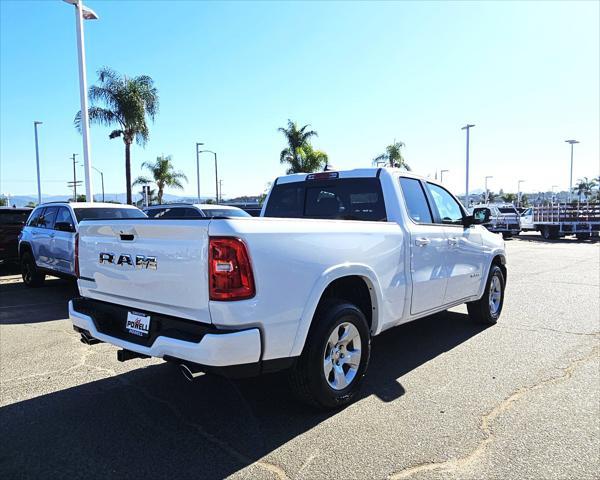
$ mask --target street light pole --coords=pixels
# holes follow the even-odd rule
[[[526,181],[524,180],[518,180],[518,184],[517,201],[517,206],[520,207],[521,207],[521,192],[520,185]]]
[[[101,177],[102,196],[102,202],[106,201],[105,200],[104,184],[103,177],[103,172],[97,168],[92,166],[93,169],[100,173]]]
[[[460,129],[466,130],[466,180],[465,195],[465,199],[466,207],[469,208],[469,158],[470,136],[470,128],[474,127],[474,124],[468,124]]]
[[[41,190],[40,171],[39,156],[38,133],[37,126],[44,122],[38,121],[34,121],[35,142],[36,156],[37,179],[38,197],[38,204],[42,203],[41,202]]]
[[[449,170],[445,169],[446,170],[441,170],[440,173],[440,183],[443,183],[443,175],[445,172],[449,172]]]
[[[580,143],[579,141],[571,139],[572,140],[565,140],[565,142],[570,144],[570,173],[569,194],[569,202],[571,202],[572,196],[571,198],[572,194],[573,170],[573,148],[574,144]]]
[[[84,6],[81,0],[64,0],[65,2],[75,6],[78,58],[80,92],[81,114],[81,121],[83,144],[84,170],[86,189],[86,201],[93,202],[93,189],[91,181],[91,159],[89,129],[89,119],[87,89],[87,84],[85,54],[83,20],[91,20],[98,19],[98,16],[90,9]]]
[[[485,203],[488,204],[489,195],[488,186],[488,179],[490,179],[494,177],[492,176],[485,176]]]
[[[203,150],[199,152],[202,153],[211,153],[214,155],[215,171],[215,177],[216,197],[216,202],[218,205],[219,201],[219,187],[218,172],[217,157],[217,153],[213,151],[209,150]]]
[[[196,144],[196,151],[197,171],[197,203],[199,204],[201,203],[200,194],[200,182],[199,163],[199,153],[202,153],[199,149],[200,146],[204,145],[204,143],[198,142]]]

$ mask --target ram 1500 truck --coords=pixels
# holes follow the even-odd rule
[[[261,218],[136,219],[84,221],[79,225],[78,261],[80,297],[69,303],[71,321],[85,343],[106,342],[120,347],[118,359],[153,356],[180,364],[188,379],[205,372],[245,375],[288,369],[292,387],[305,401],[324,408],[341,406],[354,399],[368,369],[372,337],[390,328],[465,303],[473,321],[495,324],[502,310],[506,275],[506,260],[503,240],[480,225],[488,220],[489,210],[481,207],[469,215],[458,200],[442,185],[397,169],[371,168],[346,171],[288,175],[276,179],[263,208]]]

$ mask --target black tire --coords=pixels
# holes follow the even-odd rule
[[[498,265],[492,264],[483,295],[478,301],[467,303],[467,307],[470,318],[475,322],[490,325],[496,324],[501,313],[503,305],[505,288],[505,280],[503,272]],[[493,310],[490,304],[490,290],[496,277],[500,287],[500,294],[499,303],[497,309]]]
[[[548,225],[544,225],[542,228],[541,233],[542,237],[546,240],[549,240],[551,237],[550,228]]]
[[[368,325],[364,314],[357,306],[342,300],[328,300],[318,308],[306,341],[303,352],[295,366],[290,370],[289,377],[290,385],[300,400],[313,406],[323,409],[339,408],[352,402],[359,391],[367,370],[370,356],[371,337]],[[358,332],[360,339],[360,360],[353,377],[345,388],[336,389],[330,385],[330,381],[334,382],[335,372],[333,349],[329,349],[328,342],[331,335],[340,335],[339,331],[344,332],[343,324],[351,324]],[[324,363],[328,351],[332,362],[329,381],[326,377]],[[344,368],[350,366],[337,363],[338,367],[344,372]],[[357,345],[351,342],[352,349],[356,349]],[[343,353],[335,352],[344,358]],[[351,350],[345,350],[347,355]],[[338,328],[338,333],[333,332]]]
[[[22,254],[20,265],[21,263],[21,271],[22,277],[24,284],[28,287],[36,288],[42,286],[45,280],[45,274],[38,269],[33,256],[28,250]]]
[[[502,233],[503,238],[506,239],[511,238],[512,236],[512,234],[510,233]]]

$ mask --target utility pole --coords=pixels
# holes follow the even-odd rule
[[[465,195],[465,199],[466,207],[469,208],[469,160],[470,138],[470,128],[474,127],[474,124],[468,124],[460,129],[466,130],[466,178]]]
[[[222,184],[223,180],[221,179],[219,180],[218,181],[218,185],[217,200],[217,204],[221,203],[222,201]]]
[[[443,175],[445,172],[449,172],[449,170],[445,169],[446,170],[441,170],[440,173],[440,183],[443,183]]]
[[[77,192],[76,188],[77,184],[76,171],[76,158],[77,154],[74,153],[72,156],[73,166],[73,182],[74,196],[74,200],[72,201],[76,202],[77,200]]]

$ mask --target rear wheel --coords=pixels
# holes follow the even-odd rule
[[[505,281],[503,273],[498,265],[492,264],[484,293],[480,300],[467,303],[467,307],[470,318],[476,322],[491,325],[496,323],[502,311],[504,297]]]
[[[38,269],[33,256],[28,250],[22,255],[21,262],[21,268],[22,278],[25,285],[29,287],[40,287],[44,282],[45,278],[45,274]]]
[[[341,300],[330,300],[318,308],[302,354],[297,363],[290,373],[290,384],[297,395],[302,401],[321,408],[337,408],[350,403],[357,395],[367,370],[370,354],[370,331],[365,317],[362,311],[354,305]]]

